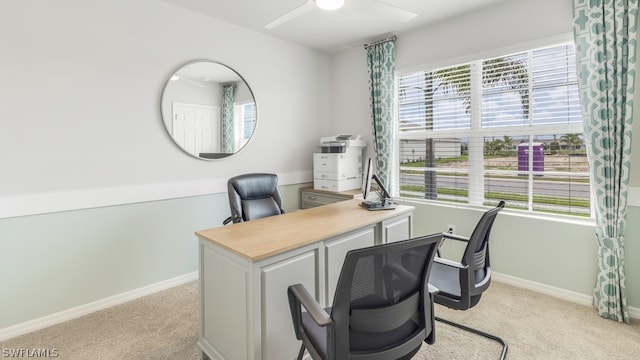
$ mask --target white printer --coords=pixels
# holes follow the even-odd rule
[[[313,154],[313,165],[314,189],[339,192],[360,188],[362,185],[362,155],[363,149],[366,145],[359,135],[338,135],[329,137],[321,137],[320,142],[319,151]]]

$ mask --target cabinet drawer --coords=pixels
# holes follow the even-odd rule
[[[311,202],[304,202],[303,200],[302,204],[301,209],[307,209],[316,207],[321,206],[326,204],[313,203]]]
[[[313,163],[314,171],[325,172],[338,172],[339,166],[341,164],[340,160],[345,158],[341,155],[329,154],[314,154],[313,159]]]
[[[323,205],[347,200],[347,198],[325,195],[314,193],[302,192],[302,202],[314,203]]]
[[[340,174],[336,172],[331,172],[315,171],[314,169],[313,177],[314,179],[329,180],[339,180],[346,179],[346,174],[342,173],[343,174]]]
[[[314,153],[313,156],[313,162],[314,178],[316,173],[334,173],[336,177],[332,180],[351,178],[361,176],[362,173],[361,158],[356,154],[347,153],[343,154],[336,154]]]
[[[341,180],[334,180],[314,179],[314,189],[335,192],[339,192],[348,191],[356,189],[361,188],[362,184],[362,180],[361,176],[356,178],[353,178]]]

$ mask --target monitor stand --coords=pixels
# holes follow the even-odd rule
[[[366,209],[371,211],[382,210],[391,210],[397,208],[398,204],[392,203],[387,200],[387,201],[383,202],[377,201],[364,201],[360,203],[360,207],[361,206]]]

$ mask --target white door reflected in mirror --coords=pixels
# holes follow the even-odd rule
[[[178,147],[193,157],[206,160],[224,158],[236,153],[246,146],[254,132],[257,119],[257,111],[253,94],[248,85],[238,73],[225,65],[210,61],[193,61],[179,68],[166,82],[161,98],[161,112],[165,129]]]

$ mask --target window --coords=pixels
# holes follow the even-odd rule
[[[494,58],[479,60],[446,68],[432,69],[399,75],[397,83],[398,96],[397,135],[398,163],[394,192],[396,196],[481,205],[495,205],[500,200],[507,200],[507,206],[528,211],[585,216],[590,216],[590,186],[579,101],[574,48],[572,42]]]
[[[235,136],[234,143],[234,149],[238,150],[242,148],[249,140],[254,131],[256,122],[257,114],[255,102],[234,103],[234,121],[235,127],[234,132]]]

